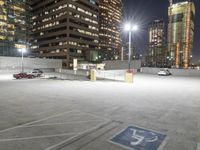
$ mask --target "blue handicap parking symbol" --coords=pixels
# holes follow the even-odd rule
[[[166,135],[152,131],[136,127],[132,126],[131,126],[127,128],[110,140],[114,143],[119,144],[122,146],[124,146],[130,149],[139,150],[157,150],[165,139],[166,137]]]

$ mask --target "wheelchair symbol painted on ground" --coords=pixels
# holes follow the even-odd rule
[[[157,150],[163,142],[165,140],[166,136],[166,135],[152,131],[136,127],[132,126],[131,126],[127,128],[110,140],[114,143],[130,149],[130,148],[136,150]]]
[[[133,131],[133,133],[132,137],[133,141],[129,143],[132,145],[138,145],[143,143],[144,142],[156,142],[158,140],[158,136],[154,133],[152,132],[148,132],[141,130],[131,129],[129,130]]]

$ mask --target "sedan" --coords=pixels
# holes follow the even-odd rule
[[[24,73],[17,73],[19,74],[15,74],[12,76],[16,79],[21,79],[25,78],[30,79],[34,78],[34,76],[30,74]]]
[[[171,75],[170,71],[168,70],[160,70],[157,74],[160,76],[167,76]]]

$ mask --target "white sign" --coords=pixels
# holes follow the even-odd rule
[[[76,71],[77,71],[78,65],[78,60],[77,59],[73,59],[73,70]]]

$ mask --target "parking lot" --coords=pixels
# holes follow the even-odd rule
[[[200,136],[200,78],[167,76],[167,77],[143,74],[138,74],[134,76],[134,84],[120,82],[106,81],[107,80],[93,82],[81,80],[59,80],[37,79],[31,79],[15,80],[7,78],[0,80],[0,149],[3,150],[88,150],[123,150],[127,148],[122,145],[111,142],[113,137],[128,127],[133,126],[157,132],[167,136],[158,150],[199,150]]]

